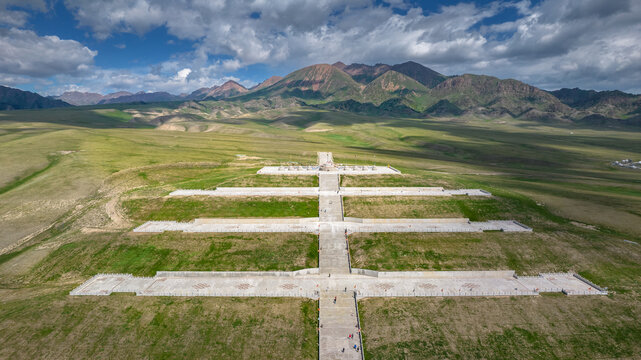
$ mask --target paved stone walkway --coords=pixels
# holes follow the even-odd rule
[[[465,218],[443,219],[373,219],[345,218],[345,221],[340,221],[339,215],[330,207],[341,201],[339,196],[332,200],[328,199],[321,200],[329,207],[326,213],[321,206],[321,218],[281,219],[277,218],[269,219],[237,219],[209,218],[197,219],[192,222],[160,221],[150,221],[132,230],[136,232],[149,232],[153,233],[168,231],[225,233],[230,232],[299,232],[318,233],[323,229],[350,234],[360,232],[475,232],[492,231],[515,232],[531,232],[532,229],[518,222],[511,220],[497,220],[481,222],[472,222]]]
[[[328,170],[326,173],[344,175],[379,175],[383,174],[392,175],[397,175],[401,173],[397,170],[389,167],[377,166],[337,166],[332,170]],[[269,175],[309,175],[313,176],[318,175],[320,168],[317,166],[267,166],[258,171],[258,174]]]
[[[153,277],[135,277],[130,274],[97,274],[72,291],[71,295],[109,295],[114,292],[133,292],[140,296],[227,296],[304,297],[317,300],[323,291],[332,291],[355,292],[359,298],[372,297],[404,297],[413,296],[432,297],[455,296],[502,296],[535,295],[545,292],[562,292],[568,295],[595,295],[606,294],[599,287],[573,273],[545,273],[538,276],[519,277],[512,271],[438,271],[380,272],[363,269],[352,269],[352,273],[320,273],[318,267],[289,272],[279,271],[257,272],[160,271]]]
[[[319,268],[321,273],[326,274],[350,274],[349,254],[346,237],[344,230],[339,227],[334,226],[330,223],[324,223],[320,225],[319,240]]]
[[[356,308],[356,297],[354,291],[341,291],[332,290],[330,291],[322,291],[319,300],[319,355],[320,359],[362,359],[362,343],[359,320]],[[353,347],[356,346],[358,350]]]
[[[182,231],[189,232],[310,232],[319,234],[319,268],[284,272],[159,272],[153,277],[134,277],[130,274],[98,274],[72,291],[70,295],[108,295],[114,292],[133,292],[141,296],[238,296],[305,297],[319,300],[319,358],[324,359],[363,359],[362,344],[356,299],[365,297],[436,296],[496,296],[537,295],[542,292],[563,292],[569,295],[604,295],[606,291],[575,274],[542,274],[537,277],[517,277],[513,271],[457,271],[383,272],[351,268],[347,235],[356,232],[467,232],[497,230],[509,232],[525,232],[533,230],[513,220],[499,220],[473,223],[467,219],[363,219],[343,217],[342,196],[446,196],[461,195],[488,196],[492,194],[479,189],[445,190],[441,188],[340,188],[340,174],[401,174],[392,167],[335,165],[331,153],[318,153],[319,166],[265,167],[258,174],[285,175],[319,175],[319,188],[219,188],[213,191],[179,190],[169,196],[265,196],[278,195],[319,197],[319,217],[298,219],[197,219],[189,223],[166,221],[147,222],[133,231],[140,232]]]
[[[183,189],[174,191],[169,194],[170,197],[193,196],[237,197],[258,196],[319,196],[319,188],[315,187],[272,187],[268,188],[260,187],[253,188],[233,187],[219,187],[214,190],[195,190]],[[408,187],[404,188],[390,187],[340,187],[338,194],[342,196],[442,196],[446,197],[458,195],[479,196],[491,196],[491,193],[480,189],[470,189],[446,190],[440,187]]]

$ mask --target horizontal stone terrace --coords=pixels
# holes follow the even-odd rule
[[[336,274],[329,277],[314,268],[290,272],[159,272],[153,277],[135,277],[129,274],[100,274],[93,277],[73,291],[71,295],[108,295],[114,292],[133,292],[141,296],[254,296],[277,297],[302,297],[318,299],[320,291],[337,290],[354,291],[359,298],[368,297],[445,296],[502,296],[537,295],[544,292],[562,292],[568,295],[600,295],[607,294],[604,290],[571,273],[548,273],[533,277],[517,277],[513,271],[470,271],[380,272],[368,270],[354,269],[352,274]]]
[[[498,220],[479,222],[470,221],[466,218],[426,219],[373,219],[345,218],[345,221],[333,221],[325,222],[315,218],[287,219],[227,219],[206,218],[195,220],[191,222],[163,221],[149,221],[134,229],[133,232],[148,233],[158,233],[167,231],[224,233],[245,232],[296,232],[319,233],[321,225],[326,224],[336,231],[344,231],[348,234],[360,232],[475,232],[492,231],[515,232],[531,232],[532,229],[514,220]]]

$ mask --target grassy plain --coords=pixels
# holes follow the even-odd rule
[[[141,221],[156,220],[190,221],[196,218],[232,217],[236,218],[267,217],[318,217],[318,198],[276,198],[272,197],[246,198],[236,198],[232,197],[224,198],[200,197],[176,198],[144,198],[127,200],[122,204],[130,218]]]
[[[248,271],[293,270],[312,267],[317,267],[317,238],[310,234],[281,233],[255,234],[187,234],[172,232],[157,234],[114,233],[96,233],[84,235],[82,240],[71,240],[56,249],[21,278],[24,283],[39,284],[63,278],[81,280],[86,279],[98,273],[131,273],[137,276],[152,276],[158,271],[190,270],[207,271]]]
[[[311,235],[193,235],[177,233],[138,236],[128,232],[136,222],[153,219],[190,219],[204,216],[316,216],[314,200],[286,203],[278,199],[252,199],[233,205],[225,200],[156,200],[177,188],[210,189],[220,186],[316,186],[317,178],[256,176],[260,166],[284,163],[315,163],[317,151],[333,151],[337,162],[389,164],[403,171],[404,176],[343,177],[342,186],[430,186],[482,188],[496,195],[490,199],[457,197],[449,199],[347,198],[344,205],[349,215],[371,217],[427,217],[462,216],[477,220],[493,218],[520,220],[536,229],[533,234],[361,234],[350,237],[354,266],[384,269],[514,269],[521,273],[574,270],[615,292],[607,297],[556,297],[481,299],[367,299],[360,302],[367,358],[510,358],[635,357],[640,353],[641,247],[622,240],[641,242],[641,172],[610,166],[612,160],[641,157],[640,132],[628,129],[579,127],[567,124],[536,123],[502,118],[419,119],[380,117],[299,108],[270,110],[200,121],[209,132],[159,131],[145,119],[125,114],[175,112],[178,104],[109,106],[0,113],[0,344],[0,357],[47,358],[77,357],[96,358],[196,358],[216,354],[220,358],[312,358],[316,356],[315,303],[296,299],[234,299],[140,298],[120,295],[101,298],[68,297],[66,293],[95,273],[109,271],[151,275],[157,270],[287,270],[317,266],[317,240]],[[323,132],[306,131],[322,126]]]
[[[570,297],[551,295],[537,297],[465,298],[416,298],[394,299],[380,298],[359,300],[359,307],[363,329],[365,357],[369,359],[435,359],[452,358],[475,359],[565,359],[590,358],[629,359],[638,358],[641,348],[641,326],[637,320],[641,315],[641,307],[622,296],[604,297]]]
[[[68,297],[71,286],[37,291],[4,291],[0,314],[3,345],[0,349],[0,357],[8,359],[32,359],[36,358],[59,359],[77,358],[133,359],[146,358],[150,359],[207,358],[231,359],[246,358],[277,359],[287,358],[314,359],[317,353],[316,342],[316,302],[306,299],[139,297],[123,294],[104,297]]]
[[[506,213],[511,214],[510,208],[500,207],[506,203],[482,197],[466,197],[462,196],[450,197],[408,197],[397,196],[393,197],[345,197],[344,202],[345,216],[365,218],[468,218],[473,221],[491,220]]]

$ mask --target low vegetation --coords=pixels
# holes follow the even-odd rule
[[[602,297],[573,297],[544,295],[535,297],[471,298],[375,298],[358,301],[364,337],[365,358],[370,359],[402,358],[407,359],[433,359],[452,358],[475,359],[545,359],[606,358],[636,358],[641,351],[641,325],[637,320],[641,315],[641,311],[634,297],[626,296]]]
[[[196,218],[227,217],[256,218],[267,217],[318,217],[318,198],[269,198],[262,197],[258,198],[210,197],[185,197],[183,198],[141,198],[124,201],[123,205],[128,216],[137,221],[162,220],[190,221]]]
[[[537,275],[542,272],[577,272],[619,293],[639,291],[638,280],[641,276],[641,270],[637,265],[641,260],[641,254],[635,249],[636,245],[624,242],[621,238],[591,234],[587,232],[573,232],[560,230],[555,231],[537,232],[519,235],[496,232],[465,234],[395,233],[355,234],[350,237],[350,248],[353,267],[384,270],[514,270],[520,275]]]
[[[506,213],[511,213],[509,208],[507,209],[500,207],[506,203],[489,198],[457,196],[452,198],[448,197],[402,197],[347,197],[344,201],[344,205],[346,216],[364,218],[468,218],[472,221],[479,221],[496,219]]]
[[[48,283],[63,279],[81,282],[97,273],[131,273],[137,276],[153,276],[158,271],[192,270],[197,271],[259,271],[282,270],[287,271],[318,266],[317,252],[318,246],[317,237],[311,234],[299,233],[234,234],[196,234],[169,232],[158,234],[112,233],[97,233],[84,235],[82,240],[77,240],[60,246],[41,261],[27,274],[20,279],[31,284]]]
[[[151,359],[206,358],[235,359],[244,358],[279,359],[288,358],[315,359],[317,355],[316,301],[302,299],[262,298],[196,298],[174,297],[136,297],[129,294],[119,294],[106,297],[71,297],[67,295],[72,287],[67,286],[36,293],[21,291],[3,292],[3,300],[0,309],[0,321],[3,325],[0,334],[0,357],[9,359],[30,359],[43,357],[52,358],[144,358]]]

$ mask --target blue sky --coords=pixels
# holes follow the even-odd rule
[[[547,89],[570,87],[623,90],[638,93],[641,89],[641,2],[630,0],[453,1],[353,0],[206,1],[186,0],[59,0],[0,0],[0,84],[52,95],[72,90],[106,93],[116,91],[166,91],[177,94],[219,84],[231,78],[249,87],[273,75],[284,75],[301,67],[317,63],[398,63],[413,60],[447,75],[474,73],[517,79]]]

